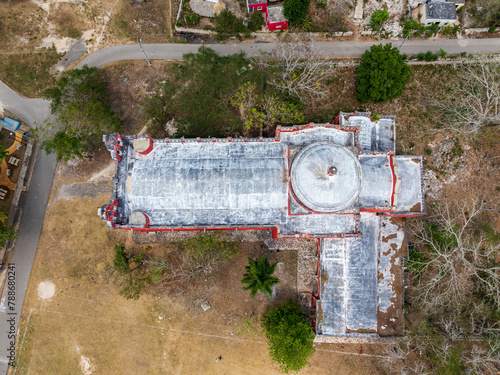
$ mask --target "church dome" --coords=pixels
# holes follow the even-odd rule
[[[312,211],[327,212],[340,211],[350,207],[356,200],[361,190],[361,169],[358,159],[348,148],[333,142],[326,141],[311,144],[302,149],[293,161],[291,169],[291,185],[296,198],[305,206]]]

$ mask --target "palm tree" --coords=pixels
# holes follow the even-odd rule
[[[271,264],[269,262],[264,256],[262,256],[256,260],[248,259],[248,264],[245,268],[246,272],[243,277],[242,282],[244,290],[250,290],[250,295],[252,299],[257,293],[259,291],[268,295],[272,298],[272,285],[279,283],[279,279],[273,276],[276,267],[278,262]]]

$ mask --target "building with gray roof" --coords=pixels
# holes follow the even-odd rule
[[[442,27],[454,24],[458,22],[457,15],[457,9],[459,4],[455,4],[455,2],[441,1],[433,0],[435,1],[428,1],[419,5],[420,9],[419,10],[421,17],[420,22],[424,25],[430,25],[435,24]]]

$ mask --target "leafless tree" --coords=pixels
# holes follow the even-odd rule
[[[407,281],[411,287],[407,296],[417,308],[421,318],[413,322],[406,336],[394,351],[400,356],[409,374],[418,374],[433,370],[444,364],[463,366],[466,373],[495,374],[500,365],[500,323],[495,317],[494,311],[500,310],[500,268],[496,259],[500,246],[494,238],[488,237],[483,229],[485,222],[498,205],[498,200],[485,201],[481,196],[475,196],[454,205],[447,201],[440,202],[431,207],[426,219],[413,226],[411,233],[413,240],[413,248],[422,255],[420,262],[412,258],[407,264],[410,270]]]
[[[500,125],[500,64],[491,62],[484,56],[473,62],[467,61],[460,65],[459,69],[461,70],[460,77],[451,87],[451,91],[445,100],[436,101],[438,107],[446,119],[450,128],[462,132],[475,136],[486,126],[496,126]]]
[[[470,288],[474,287],[476,281],[480,283],[483,289],[494,302],[496,306],[500,306],[500,267],[492,266],[492,261],[499,250],[498,244],[488,241],[486,237],[473,228],[477,219],[492,202],[487,202],[476,196],[472,200],[463,202],[456,210],[448,201],[434,207],[434,212],[430,214],[427,221],[420,222],[413,231],[416,240],[415,245],[427,247],[426,260],[422,265],[427,271],[425,280],[421,280],[418,290],[418,302],[431,309],[437,306],[446,305],[450,306],[464,303],[470,293]],[[433,225],[435,230],[429,230]],[[439,239],[435,238],[439,234]]]
[[[482,345],[473,345],[471,351],[469,355],[465,356],[465,362],[468,369],[467,374],[489,374],[494,375],[498,374],[498,370],[500,367],[500,357],[498,353],[500,350],[500,342],[491,342],[489,350]]]
[[[275,50],[270,54],[262,54],[258,60],[258,64],[263,67],[270,70],[273,74],[270,83],[281,91],[298,98],[303,101],[320,99],[326,96],[327,92],[325,85],[328,76],[328,72],[333,64],[321,59],[319,45],[316,43],[298,39],[300,40],[286,41],[278,44]]]

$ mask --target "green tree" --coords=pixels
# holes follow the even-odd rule
[[[258,31],[262,29],[262,25],[264,22],[264,17],[262,13],[258,11],[254,11],[251,15],[248,24],[248,29],[253,32]]]
[[[7,224],[7,216],[5,212],[1,211],[0,212],[0,249],[4,247],[6,245],[7,241],[14,241],[17,237],[18,232],[15,230],[13,226]]]
[[[149,275],[145,271],[145,253],[151,249],[151,247],[146,248],[145,252],[140,252],[139,254],[134,254],[125,250],[125,245],[118,243],[115,247],[115,255],[112,268],[116,273],[116,280],[119,285],[119,293],[127,299],[132,299],[137,300],[140,296],[145,287],[145,283],[150,281]]]
[[[0,163],[4,161],[6,157],[9,153],[10,152],[8,152],[6,147],[2,145],[0,145]]]
[[[57,87],[46,90],[45,95],[47,99],[51,100],[51,111],[58,116],[54,123],[47,122],[37,128],[34,133],[41,139],[41,147],[47,152],[55,152],[59,160],[68,160],[74,157],[81,157],[92,152],[95,148],[101,144],[102,135],[118,131],[122,128],[122,123],[118,115],[111,110],[109,104],[109,94],[107,90],[107,84],[98,68],[85,66],[81,69],[75,69],[65,73],[57,82]]]
[[[313,341],[315,336],[309,323],[300,306],[295,302],[289,300],[276,307],[270,308],[263,317],[261,322],[268,340],[269,350],[271,358],[279,364],[281,370],[285,373],[296,372],[306,366],[308,357],[314,353]]]
[[[384,23],[388,20],[390,16],[388,11],[385,9],[379,9],[374,12],[370,20],[370,26],[371,26],[376,29],[380,29]]]
[[[412,71],[410,67],[406,64],[406,55],[401,55],[398,49],[390,43],[385,45],[374,45],[362,55],[362,61],[357,70],[357,92],[355,97],[363,103],[373,100],[377,102],[382,102],[394,98],[400,97],[403,91],[411,77]]]
[[[244,25],[243,20],[238,18],[232,13],[228,9],[223,9],[219,14],[214,17],[215,29],[217,36],[218,40],[223,40],[227,39],[232,36],[240,36],[240,33],[242,33],[249,37],[250,32],[248,28]]]
[[[158,82],[155,94],[143,102],[143,106],[149,105],[148,117],[155,121],[164,122],[169,118],[175,117],[176,137],[222,137],[234,135],[243,131],[243,123],[237,111],[230,104],[230,99],[243,83],[249,81],[255,82],[259,88],[263,86],[263,73],[259,69],[255,69],[245,57],[244,52],[228,56],[220,56],[212,49],[205,47],[200,47],[197,53],[184,54],[182,64],[173,64],[170,79]]]
[[[271,265],[266,257],[262,256],[256,260],[248,259],[248,264],[245,268],[246,271],[241,282],[242,282],[244,290],[249,290],[251,298],[254,298],[259,291],[267,295],[272,298],[272,286],[279,283],[279,279],[273,276],[273,274],[278,263],[276,262]]]
[[[305,17],[307,13],[310,4],[310,0],[285,0],[283,4],[283,12],[285,17],[287,18],[291,25],[296,25],[300,23]]]
[[[242,85],[231,99],[231,104],[240,109],[243,116],[245,125],[248,130],[255,128],[265,129],[278,123],[283,124],[300,123],[304,121],[304,116],[297,105],[280,100],[277,96],[269,94],[260,95],[256,93],[257,89],[256,84],[247,81],[244,85]]]

